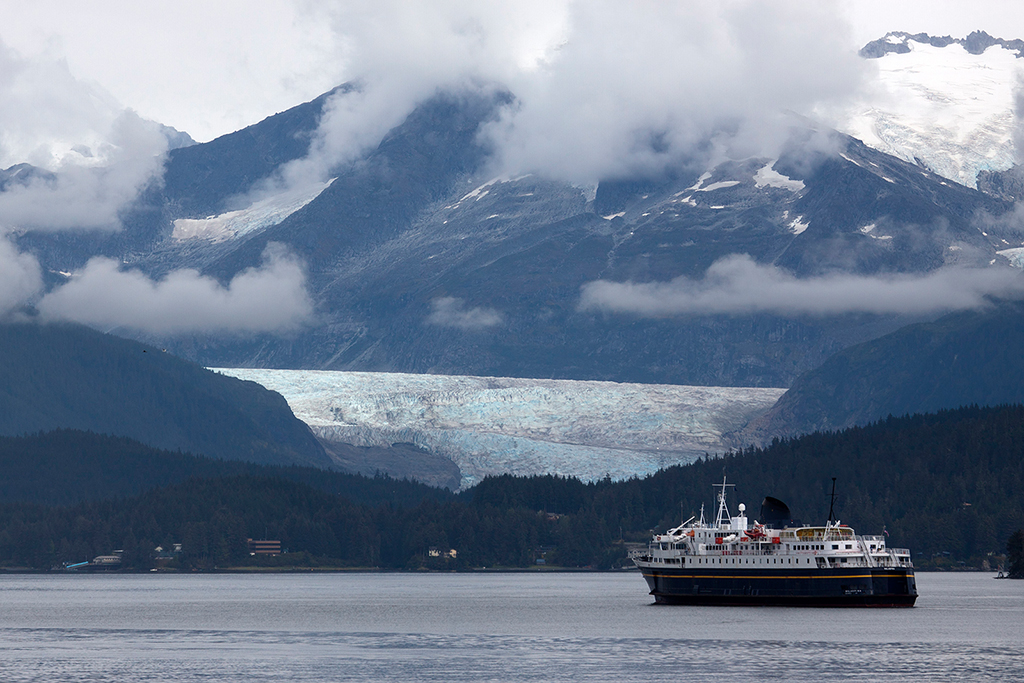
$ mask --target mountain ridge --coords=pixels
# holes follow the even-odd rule
[[[719,386],[785,386],[841,348],[936,314],[780,314],[771,310],[743,314],[728,311],[660,316],[582,307],[581,288],[594,281],[655,285],[686,277],[698,283],[717,260],[739,254],[804,279],[842,272],[872,277],[927,273],[949,265],[982,266],[1010,263],[999,251],[1017,246],[1021,236],[979,227],[978,217],[1006,215],[1013,204],[945,180],[923,168],[879,152],[850,137],[795,119],[789,145],[778,158],[733,159],[704,169],[681,166],[662,176],[608,179],[589,189],[535,175],[499,179],[489,175],[489,151],[479,137],[480,128],[513,100],[506,91],[440,93],[420,106],[363,158],[337,170],[336,179],[279,222],[226,238],[173,238],[173,221],[224,210],[246,183],[265,179],[275,165],[302,154],[327,95],[236,134],[172,152],[172,178],[208,178],[189,208],[173,194],[192,192],[179,181],[147,192],[125,216],[125,229],[98,246],[80,235],[18,235],[18,246],[37,255],[49,273],[74,272],[90,255],[107,254],[155,279],[182,268],[194,268],[222,283],[258,264],[271,241],[301,258],[316,313],[309,326],[291,335],[130,334],[207,366],[300,368],[589,379]],[[251,158],[256,148],[277,150],[273,160],[254,165],[231,161]]]
[[[949,35],[941,36],[932,36],[927,33],[911,33],[900,31],[891,31],[881,38],[868,42],[859,52],[863,58],[876,59],[890,53],[905,54],[911,51],[908,41],[931,45],[939,48],[954,44],[961,45],[969,54],[980,55],[990,47],[998,45],[1008,50],[1017,51],[1017,58],[1024,58],[1024,40],[1018,39],[1007,40],[993,37],[983,30],[970,32],[965,38],[953,38]]]
[[[950,314],[936,321],[911,325],[879,338],[846,348],[815,369],[801,376],[766,414],[754,420],[742,433],[756,442],[766,443],[775,436],[837,430],[869,423],[890,416],[933,412],[968,405],[988,406],[1024,402],[1024,303],[1003,301],[985,310]]]
[[[24,322],[0,324],[0,434],[12,436],[62,428],[76,428],[129,437],[159,448],[189,451],[213,457],[267,463],[332,467],[332,462],[306,426],[293,415],[282,397],[256,384],[220,376],[154,348],[77,325]]]

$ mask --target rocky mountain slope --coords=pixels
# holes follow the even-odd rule
[[[65,325],[8,324],[0,326],[0,435],[14,436],[65,428],[128,437],[151,446],[229,460],[244,460],[268,464],[296,464],[331,468],[332,462],[305,425],[293,415],[283,398],[255,383],[219,375],[154,348],[79,326]]]
[[[932,412],[968,405],[990,406],[1024,402],[1024,306],[1015,302],[1004,302],[990,309],[952,314],[930,323],[914,324],[874,340],[849,347],[826,361],[822,366],[801,376],[764,416],[754,421],[745,433],[755,440],[766,442],[775,436],[834,430],[864,424],[890,416]]]

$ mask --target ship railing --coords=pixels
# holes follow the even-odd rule
[[[775,556],[782,553],[776,550],[755,551],[753,550],[716,550],[712,548],[708,548],[706,552],[702,553],[686,553],[689,555],[702,557],[707,556]]]

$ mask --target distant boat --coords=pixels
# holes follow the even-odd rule
[[[647,549],[630,552],[630,557],[643,574],[657,603],[704,605],[878,606],[913,606],[918,596],[910,550],[886,548],[884,536],[858,536],[850,527],[830,518],[824,526],[798,526],[792,522],[788,506],[768,496],[762,506],[763,522],[748,523],[743,503],[738,506],[738,516],[731,517],[726,501],[727,482],[723,479],[718,496],[718,510],[714,524],[705,523],[703,505],[699,519],[691,518],[678,527],[654,536]]]

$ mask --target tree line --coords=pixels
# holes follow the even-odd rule
[[[756,518],[763,496],[781,497],[804,523],[822,523],[828,514],[831,477],[837,477],[836,514],[862,534],[887,534],[889,545],[910,548],[919,567],[979,567],[1003,553],[1009,536],[1024,525],[1024,406],[970,407],[933,414],[888,418],[868,426],[777,441],[764,448],[748,448],[624,481],[585,482],[555,475],[491,477],[459,495],[382,477],[370,478],[299,468],[233,469],[243,465],[160,452],[148,456],[178,463],[174,482],[157,482],[153,463],[139,456],[150,476],[133,471],[130,441],[73,432],[34,436],[34,451],[54,488],[98,487],[103,475],[142,482],[119,489],[127,493],[61,503],[61,496],[16,501],[5,491],[0,508],[0,566],[44,569],[121,549],[126,568],[143,570],[154,566],[153,547],[182,543],[182,553],[172,564],[184,570],[263,564],[346,567],[419,568],[527,567],[542,561],[553,566],[610,568],[627,564],[627,543],[645,543],[651,532],[676,525],[705,506],[708,517],[714,515],[712,485],[726,476],[737,486],[730,503],[746,502],[749,517]],[[247,538],[279,539],[288,554],[275,559],[249,556]],[[0,440],[0,468],[13,467],[5,457],[14,440]],[[122,447],[118,467],[102,459],[105,447],[115,454]],[[94,453],[87,468],[69,464],[85,452]],[[76,439],[90,447],[74,452]]]

